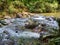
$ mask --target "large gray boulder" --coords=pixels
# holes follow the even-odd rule
[[[24,37],[24,38],[27,38],[28,37],[28,38],[31,38],[34,37],[34,38],[39,38],[41,33],[42,33],[43,35],[52,35],[52,34],[56,34],[58,30],[59,29],[58,22],[51,17],[40,16],[38,15],[38,16],[33,16],[29,18],[14,18],[14,19],[4,19],[4,20],[8,25],[2,27],[2,28],[0,28],[0,33],[2,33],[5,29],[11,36],[14,36],[14,37]],[[36,30],[37,32],[32,32],[32,31],[20,31],[23,30],[23,29],[21,29],[23,26],[24,30],[26,30],[25,26],[26,26],[27,23],[27,27],[31,26],[32,27],[33,23],[35,23],[34,25],[36,25],[36,21],[38,25],[34,27],[34,30]],[[41,25],[42,26],[42,28],[39,25]],[[40,31],[40,30],[43,30],[43,31]],[[31,22],[29,20],[31,20]],[[32,22],[34,22],[32,23]],[[40,28],[41,28],[41,29]],[[29,30],[29,29],[28,29]],[[33,30],[33,29],[32,29]],[[39,30],[39,31],[38,30]],[[46,30],[46,31],[45,31]]]

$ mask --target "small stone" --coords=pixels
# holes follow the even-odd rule
[[[7,19],[11,19],[11,17],[10,16],[6,16],[3,18]]]

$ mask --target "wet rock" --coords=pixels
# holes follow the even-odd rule
[[[2,32],[4,33],[0,33],[0,45],[14,45],[15,41],[9,38],[11,37],[7,32],[7,31]]]
[[[14,45],[14,41],[13,40],[5,39],[6,40],[2,40],[2,44],[5,45]]]
[[[25,26],[26,22],[30,19],[26,18],[16,18],[14,22],[12,23],[15,24],[22,26]]]
[[[8,34],[9,34],[8,31],[4,30],[3,33]]]
[[[16,34],[16,31],[11,29],[11,28],[4,27],[4,28],[0,30],[1,33],[3,33],[3,30],[4,32],[4,38],[9,38],[9,36],[14,37],[23,38],[21,37],[26,38],[33,38],[31,37],[35,38],[39,38],[40,36],[40,34],[38,33],[33,32],[29,31],[18,31]],[[4,31],[5,30],[6,28],[6,31]]]
[[[0,22],[0,27],[2,27],[3,26]]]
[[[42,33],[44,35],[42,36],[52,35],[50,34],[55,34],[55,30],[57,32],[59,28],[58,24],[56,20],[52,20],[54,19],[50,17],[41,16],[37,16],[33,17],[34,16],[27,18],[19,18],[11,19],[7,19],[3,20],[9,25],[3,26],[5,27],[0,28],[0,33],[3,33],[4,31],[4,33],[7,39],[8,36],[9,38],[8,34],[13,37],[18,37],[23,38],[21,37],[26,38],[33,38],[31,37],[35,38],[39,38]],[[32,28],[33,32],[31,31],[29,31],[30,28],[31,30]],[[28,30],[27,32],[26,30],[28,27]],[[20,31],[23,30],[25,31]],[[6,29],[6,30],[5,31],[5,29]],[[5,34],[5,33],[6,33],[7,34]]]
[[[33,24],[29,24],[25,25],[25,28],[29,29],[33,29],[39,25],[35,24],[31,23]]]
[[[37,22],[41,24],[46,24],[48,27],[56,29],[60,29],[59,28],[58,24],[56,20],[54,20],[50,17],[38,16],[34,16],[36,17],[31,17],[32,20]]]
[[[0,24],[4,25],[8,25],[7,24],[4,20],[0,20]]]
[[[25,23],[25,28],[29,29],[33,29],[39,25],[38,23],[33,21],[30,19],[27,23],[26,25]]]
[[[5,19],[4,21],[8,24],[12,23],[11,22],[10,19]]]
[[[59,27],[58,22],[51,17],[39,16],[34,16],[30,18],[35,22],[35,21],[40,24],[32,30],[34,30],[34,32],[36,32],[40,33],[40,36],[42,33],[43,37],[54,35],[58,33]]]
[[[7,24],[9,25],[10,24],[14,22],[16,20],[14,19],[4,19],[3,21]]]

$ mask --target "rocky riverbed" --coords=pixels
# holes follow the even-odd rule
[[[31,16],[26,18],[7,18],[3,20],[0,20],[0,37],[3,37],[1,38],[1,45],[3,45],[3,42],[4,44],[9,45],[8,43],[12,43],[11,45],[17,45],[17,41],[16,44],[15,44],[15,42],[14,42],[15,40],[13,40],[13,43],[12,43],[12,40],[9,38],[14,37],[15,39],[19,39],[19,38],[34,38],[37,39],[40,38],[42,35],[43,37],[50,36],[50,35],[53,35],[58,33],[58,29],[59,29],[58,22],[55,19],[54,17],[45,17],[45,16],[39,16],[39,15]],[[7,42],[7,41],[9,41]],[[5,43],[4,42],[5,42]],[[7,43],[7,44],[6,43]],[[13,44],[14,43],[14,44]]]

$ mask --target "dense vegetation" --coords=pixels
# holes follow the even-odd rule
[[[24,11],[33,12],[39,13],[40,11],[40,13],[45,12],[55,12],[58,8],[58,1],[56,0],[0,0],[0,11],[7,11],[9,13],[20,12]]]

